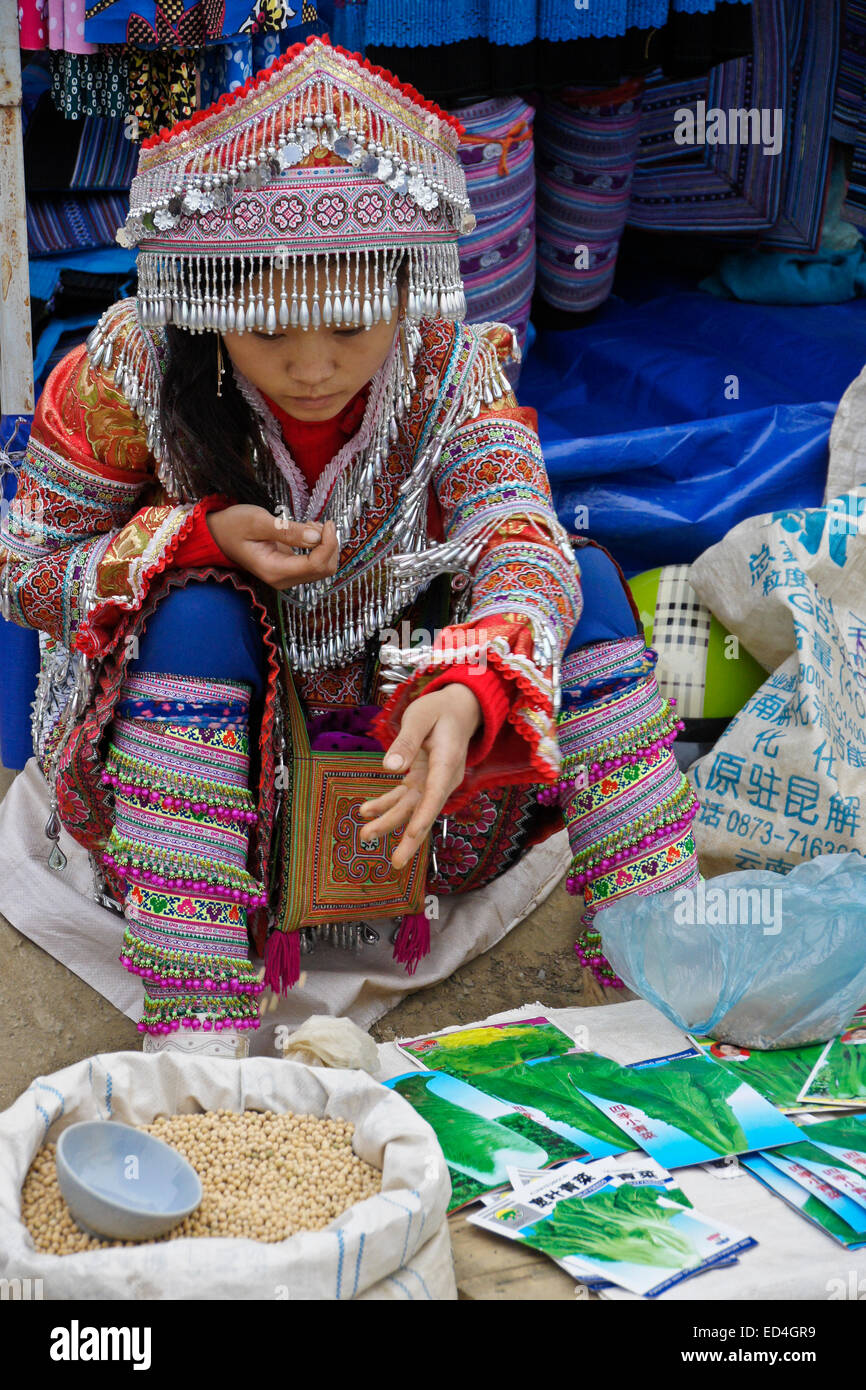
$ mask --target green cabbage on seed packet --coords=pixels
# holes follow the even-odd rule
[[[544,1127],[509,1104],[488,1096],[457,1078],[438,1072],[416,1071],[388,1080],[385,1085],[397,1091],[407,1099],[435,1131],[452,1177],[452,1201],[448,1210],[455,1210],[492,1188],[507,1184],[509,1165],[540,1169],[565,1159],[590,1157],[586,1150]]]
[[[760,1155],[750,1155],[742,1160],[744,1166],[766,1186],[790,1206],[842,1245],[852,1250],[862,1248],[866,1243],[866,1236],[849,1225],[836,1211],[811,1193],[792,1177]]]
[[[828,1184],[861,1209],[862,1222],[845,1217],[856,1228],[866,1230],[866,1175],[845,1161],[827,1153],[825,1148],[811,1142],[811,1134],[808,1139],[792,1145],[787,1145],[766,1156],[772,1161],[777,1155],[787,1160],[794,1160],[824,1183]]]
[[[818,1201],[831,1210],[859,1235],[866,1235],[866,1211],[836,1186],[818,1174],[812,1165],[804,1162],[792,1152],[785,1155],[782,1150],[765,1151],[760,1156],[790,1179],[803,1188]],[[786,1145],[786,1149],[795,1147]]]
[[[555,1178],[565,1179],[573,1176],[575,1172],[616,1178],[635,1186],[653,1185],[662,1190],[669,1199],[685,1209],[693,1205],[670,1174],[654,1160],[646,1157],[635,1160],[633,1156],[621,1155],[584,1163],[566,1163],[541,1175],[532,1170],[509,1168],[509,1176],[513,1191],[525,1199],[531,1195],[529,1188],[543,1188]],[[691,1278],[717,1267],[732,1267],[738,1263],[738,1256],[722,1253],[707,1260],[706,1265],[682,1277]],[[592,1288],[610,1287],[610,1281],[600,1277],[588,1268],[581,1275],[581,1282]],[[507,1193],[495,1192],[482,1199],[484,1205],[489,1207],[505,1200]],[[567,1272],[575,1273],[574,1256],[569,1266],[557,1261]]]
[[[863,1107],[866,1103],[866,1009],[860,1008],[840,1035],[826,1044],[800,1094],[800,1100],[806,1104],[824,1104],[836,1107]]]
[[[844,1162],[866,1176],[866,1115],[846,1115],[802,1126],[803,1137],[829,1155]]]
[[[652,1059],[627,1068],[594,1054],[583,1053],[576,1057],[582,1092],[643,1149],[669,1169],[798,1141],[800,1130],[756,1090],[706,1056],[689,1051],[671,1057]]]
[[[577,1053],[563,1056],[518,1064],[477,1075],[473,1084],[485,1093],[517,1106],[527,1108],[544,1124],[584,1147],[595,1158],[621,1153],[629,1146],[621,1130],[578,1090],[579,1065]]]
[[[825,1044],[819,1043],[804,1047],[766,1051],[738,1047],[728,1043],[720,1043],[708,1037],[692,1037],[692,1041],[702,1052],[707,1053],[720,1065],[746,1082],[774,1105],[789,1112],[804,1108],[799,1101],[799,1096],[823,1050]]]
[[[441,1071],[471,1082],[479,1074],[537,1058],[559,1055],[574,1050],[575,1040],[543,1016],[464,1028],[435,1036],[428,1036],[398,1043],[399,1050],[429,1069]]]
[[[502,1202],[469,1217],[472,1223],[543,1251],[579,1280],[589,1273],[642,1295],[654,1297],[692,1273],[755,1244],[753,1239],[672,1199],[664,1179],[652,1174],[637,1183],[619,1175],[596,1171],[600,1165],[568,1165],[545,1181],[504,1197]]]

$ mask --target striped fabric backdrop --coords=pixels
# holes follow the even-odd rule
[[[839,67],[835,97],[833,135],[839,140],[854,146],[851,164],[849,187],[842,212],[843,217],[851,221],[861,230],[866,229],[866,0],[847,0],[844,14]]]
[[[535,110],[517,97],[492,99],[462,108],[456,113],[468,132],[458,151],[465,170],[471,206],[478,222],[474,231],[460,240],[460,258],[470,321],[500,320],[516,329],[522,347],[525,343],[535,279],[535,174],[532,129]]]
[[[558,309],[583,313],[606,300],[612,284],[621,235],[627,220],[641,118],[642,80],[636,79],[608,91],[567,89],[556,97],[546,98],[538,113],[536,125],[537,164],[538,288],[546,301]]]
[[[866,0],[847,0],[843,17],[839,64],[834,105],[832,134],[835,139],[851,144],[855,143],[864,117],[864,98],[866,86]]]
[[[124,221],[128,213],[128,195],[108,194],[95,194],[83,199],[55,197],[34,197],[28,201],[27,210],[29,253],[34,256],[48,255],[69,250],[79,250],[114,246],[116,230]]]
[[[70,182],[70,189],[128,190],[135,171],[138,154],[138,145],[126,136],[126,127],[122,121],[102,117],[86,116],[81,124],[81,140],[74,170]]]
[[[760,233],[762,246],[812,251],[819,242],[829,164],[832,105],[838,59],[840,0],[756,0],[753,6],[754,56],[720,65],[701,78],[672,82],[656,75],[648,79],[629,223],[648,230],[735,236]],[[761,143],[676,144],[676,112],[703,101],[709,109],[782,111],[783,145],[778,155],[765,154]]]

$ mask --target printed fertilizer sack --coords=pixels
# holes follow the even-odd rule
[[[866,494],[862,486],[816,509],[774,513],[745,520],[695,562],[688,579],[706,605],[770,674],[711,750],[688,773],[701,803],[695,834],[703,873],[710,876],[736,869],[766,869],[784,873],[800,861],[822,854],[866,850]]]

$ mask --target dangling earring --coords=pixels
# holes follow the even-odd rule
[[[225,366],[222,351],[221,335],[218,332],[216,336],[217,348],[217,381],[216,394],[219,399],[222,395],[222,383],[225,370]]]

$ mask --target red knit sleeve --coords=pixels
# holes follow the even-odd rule
[[[213,537],[207,523],[208,512],[223,510],[230,504],[226,499],[208,499],[208,502],[196,513],[195,520],[168,559],[166,567],[176,567],[189,568],[211,566],[233,569],[240,568],[222,552]]]
[[[466,761],[467,767],[473,767],[483,763],[491,752],[505,723],[510,705],[509,683],[503,675],[493,669],[465,664],[451,667],[436,676],[424,690],[424,695],[429,694],[449,684],[458,683],[466,685],[478,699],[482,712],[482,724],[470,743]]]

